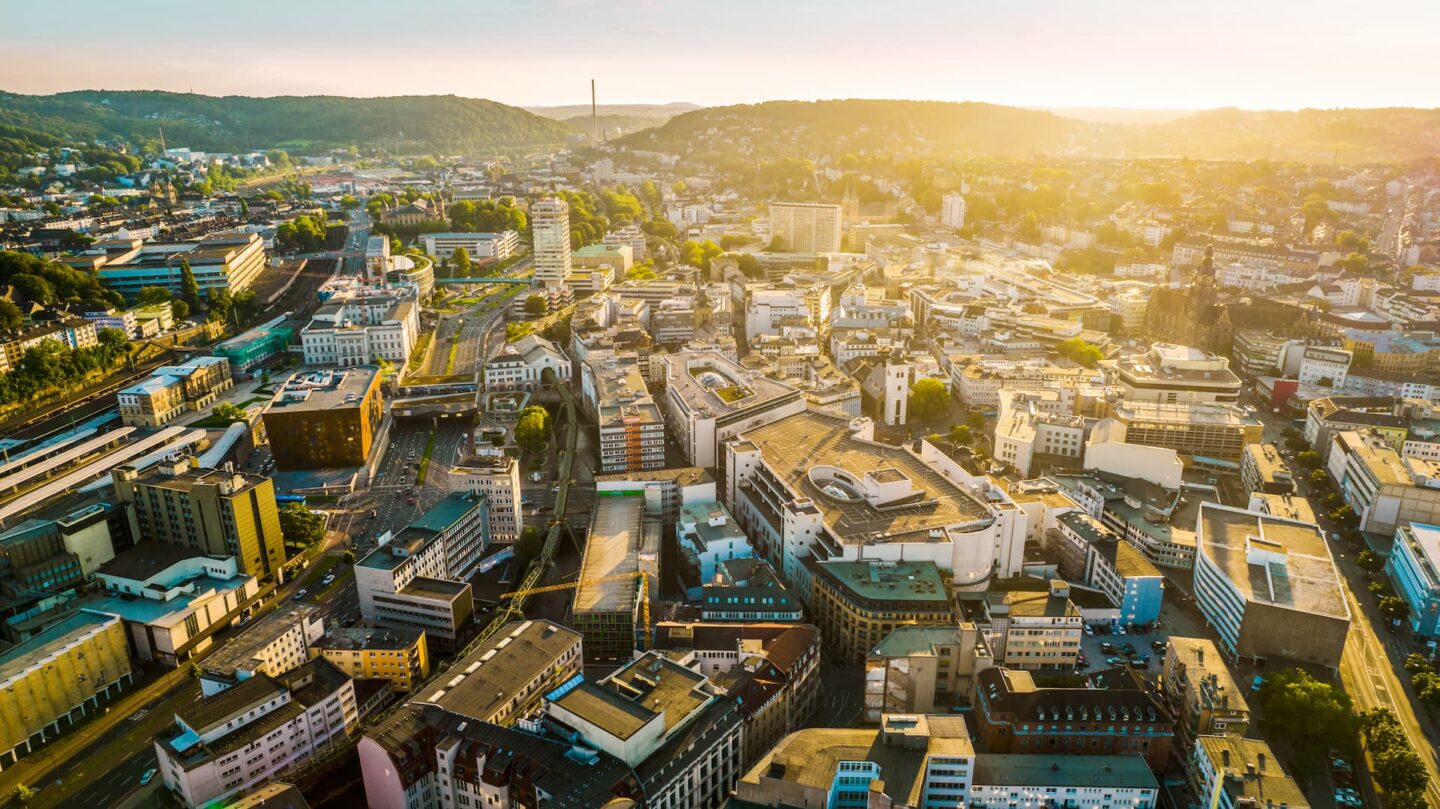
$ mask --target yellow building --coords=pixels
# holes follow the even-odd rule
[[[423,630],[396,628],[340,628],[330,630],[327,634],[310,646],[310,657],[323,656],[344,673],[353,678],[388,679],[396,691],[409,692],[429,677],[430,667],[426,636]]]
[[[954,622],[948,594],[938,568],[932,562],[903,562],[834,560],[813,563],[811,611],[825,642],[843,660],[864,661],[868,653],[897,628],[906,625],[948,625]]]
[[[0,767],[14,763],[32,750],[32,746],[59,736],[133,681],[124,626],[120,617],[81,609],[30,639],[0,652],[0,719]]]
[[[272,576],[278,580],[285,561],[285,552],[272,481],[268,478],[219,470],[193,467],[190,458],[164,462],[143,474],[130,465],[117,468],[113,475],[117,500],[128,508],[132,536],[201,551],[206,554],[237,558],[240,571],[262,580]]]
[[[358,366],[341,369],[302,371],[289,378],[263,414],[264,426],[269,436],[276,465],[282,470],[343,468],[365,465],[372,451],[383,413],[379,367]]]

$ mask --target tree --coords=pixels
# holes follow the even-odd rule
[[[1289,742],[1301,757],[1313,761],[1331,746],[1347,746],[1346,741],[1354,737],[1358,724],[1349,695],[1332,684],[1318,680],[1301,669],[1291,669],[1272,674],[1262,687],[1259,696],[1265,717],[1262,723],[1267,731]]]
[[[136,302],[138,306],[148,306],[172,302],[174,295],[168,288],[155,286],[148,286],[142,288],[137,295]]]
[[[908,411],[910,418],[924,421],[938,418],[944,415],[949,406],[949,396],[943,383],[936,379],[927,377],[916,382],[910,389]]]
[[[241,407],[229,402],[221,402],[212,408],[212,416],[219,420],[224,420],[230,422],[244,421],[246,418],[246,411]]]
[[[1381,563],[1377,555],[1367,549],[1365,549],[1358,552],[1355,557],[1356,563],[1363,568],[1370,570],[1378,569]]]
[[[1423,655],[1419,653],[1411,653],[1407,657],[1404,663],[1404,668],[1408,673],[1435,672],[1433,664]]]
[[[1319,467],[1321,460],[1319,454],[1312,450],[1308,450],[1299,453],[1296,457],[1296,462],[1305,469],[1315,469]]]
[[[228,289],[220,288],[212,291],[209,298],[208,317],[210,321],[223,323],[229,320],[233,309],[233,297]]]
[[[7,331],[17,331],[23,326],[23,317],[21,311],[15,304],[8,300],[0,299],[0,330]]]
[[[203,672],[198,663],[192,660],[187,664],[186,669],[187,675],[192,679],[199,679]]]
[[[451,277],[470,277],[472,270],[472,263],[468,252],[464,247],[454,249],[451,259]]]
[[[1309,480],[1312,485],[1319,486],[1323,486],[1327,484],[1329,480],[1328,473],[1323,469],[1313,469],[1309,476]]]
[[[548,301],[543,295],[533,294],[528,296],[524,304],[524,313],[531,317],[539,317],[545,314],[548,308]]]
[[[193,272],[187,259],[181,258],[180,262],[181,274],[181,288],[180,297],[189,307],[191,311],[198,311],[201,305],[200,300],[199,287]]]
[[[548,410],[541,406],[533,405],[526,408],[520,413],[514,433],[515,442],[523,448],[532,452],[537,452],[545,447],[549,439],[551,431],[551,418]]]
[[[740,272],[746,277],[752,279],[761,279],[764,275],[764,270],[759,260],[755,255],[747,253],[742,253],[737,255],[737,265]]]
[[[279,519],[284,540],[287,544],[304,547],[311,545],[323,539],[325,532],[325,520],[323,515],[314,513],[300,503],[286,503],[279,511]]]
[[[35,792],[25,784],[21,783],[16,786],[11,792],[9,797],[10,805],[16,809],[27,809],[31,804],[35,796]]]
[[[523,528],[520,536],[515,545],[514,554],[515,559],[523,565],[538,556],[543,548],[545,536],[537,526],[528,525]]]
[[[1020,221],[1018,235],[1023,241],[1030,242],[1038,242],[1041,237],[1040,229],[1038,221],[1034,211],[1027,211]]]
[[[354,551],[348,549],[342,554],[341,559],[344,564],[353,565],[356,559]]]
[[[190,308],[186,302],[177,298],[170,302],[173,320],[182,320],[189,316],[190,312]]]
[[[1103,357],[1101,350],[1096,346],[1080,338],[1070,338],[1063,341],[1056,346],[1057,353],[1087,368],[1094,368]]]
[[[359,206],[359,202],[357,198],[349,194],[344,194],[339,201],[339,207],[344,210],[351,210]]]
[[[973,440],[972,432],[970,427],[966,425],[954,425],[949,432],[949,439],[953,445],[969,445]]]
[[[1387,596],[1378,600],[1377,608],[1384,617],[1391,621],[1401,621],[1409,616],[1409,605],[1401,598],[1397,596]]]
[[[986,425],[984,413],[973,411],[966,414],[966,425],[970,428],[972,432],[983,432]]]
[[[1422,761],[1416,753],[1407,746],[1403,748],[1397,746],[1382,750],[1373,755],[1374,765],[1373,774],[1376,781],[1387,793],[1401,793],[1418,792],[1424,789],[1428,782],[1428,775]]]

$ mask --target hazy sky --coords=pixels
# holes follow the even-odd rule
[[[285,0],[124,0],[0,0],[0,90],[38,94],[75,89],[163,89],[214,94],[458,94],[520,105],[588,103],[588,79],[597,79],[602,103],[686,101],[710,105],[768,100],[852,97],[974,100],[1023,105],[1176,108],[1241,107],[1440,106],[1440,0],[1208,0],[1204,2],[1165,0],[705,0]]]

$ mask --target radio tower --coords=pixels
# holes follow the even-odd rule
[[[591,81],[592,103],[592,144],[598,144],[600,141],[597,112],[595,80],[592,77]]]

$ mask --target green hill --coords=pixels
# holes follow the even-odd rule
[[[483,153],[560,143],[574,131],[563,124],[498,102],[452,96],[409,96],[374,98],[352,98],[328,96],[255,98],[238,96],[221,97],[150,91],[82,91],[43,96],[0,93],[0,137],[26,139],[43,146],[59,141],[121,140],[138,144],[155,144],[163,127],[166,144],[210,151],[232,151],[273,148],[319,149],[354,145],[399,148],[406,152]]]

